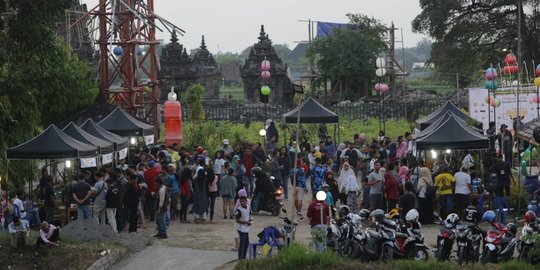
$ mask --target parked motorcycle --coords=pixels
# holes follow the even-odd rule
[[[488,222],[492,225],[491,229],[486,233],[484,249],[480,260],[482,264],[489,263],[487,262],[495,263],[512,259],[517,242],[516,237],[517,229],[514,223],[508,223],[506,226],[500,223],[496,222],[496,214],[492,211],[486,211],[483,216],[482,220]]]
[[[350,212],[350,209],[346,206],[341,206],[338,212],[340,218],[336,220],[332,219],[328,228],[327,235],[328,239],[327,243],[327,247],[332,249],[337,252],[343,257],[350,258],[356,258],[362,253],[362,246],[365,238],[361,223],[366,220],[369,215],[369,210],[362,210],[360,215]]]
[[[454,242],[456,238],[456,231],[455,233],[456,226],[459,221],[459,217],[455,213],[449,214],[445,220],[440,222],[441,228],[438,234],[437,239],[437,244],[435,254],[438,261],[442,261],[449,260]]]
[[[421,231],[421,225],[418,221],[419,215],[418,211],[415,209],[411,209],[407,214],[405,218],[405,222],[399,225],[400,229],[396,234],[396,241],[395,241],[393,257],[396,258],[402,258],[423,261],[427,261],[429,257],[429,249],[424,243],[424,237]]]
[[[461,265],[465,262],[465,263],[472,262],[478,262],[480,255],[481,244],[483,233],[477,224],[478,222],[478,211],[474,207],[470,207],[465,210],[465,221],[461,223],[456,226],[456,234],[457,236],[456,240],[458,248],[457,252],[458,256],[458,264]]]
[[[287,213],[286,209],[282,208],[281,210],[285,215],[284,217],[280,217],[283,221],[283,222],[281,226],[281,232],[284,238],[284,241],[287,247],[288,246],[295,240],[295,235],[297,228],[298,224],[298,220],[295,220],[291,218],[287,215]],[[300,220],[302,219],[301,217]]]
[[[525,222],[521,235],[519,242],[519,253],[518,258],[526,261],[531,264],[540,264],[540,258],[537,256],[531,256],[530,251],[534,248],[534,244],[530,237],[531,236],[540,233],[540,222],[538,219],[536,214],[532,211],[527,211],[525,215]]]
[[[397,227],[395,222],[389,219],[385,218],[384,210],[378,209],[371,212],[370,216],[372,220],[372,227],[367,229],[365,233],[365,243],[363,246],[362,259],[368,261],[368,260],[375,261],[379,260],[385,262],[392,259],[396,232]]]

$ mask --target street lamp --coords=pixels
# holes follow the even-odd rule
[[[377,69],[375,73],[378,78],[378,82],[375,86],[375,90],[379,93],[380,99],[379,104],[379,108],[381,108],[381,103],[382,105],[382,116],[381,114],[381,110],[379,110],[379,131],[382,130],[385,132],[385,116],[384,97],[384,93],[389,91],[389,88],[387,84],[381,83],[381,77],[385,76],[387,72],[385,67],[386,65],[386,59],[382,57],[380,57],[376,59],[376,65]],[[383,127],[381,128],[381,123]]]
[[[67,168],[71,168],[71,161],[70,160],[66,160],[65,163],[65,167]]]
[[[135,137],[131,137],[130,141],[131,145],[136,145],[137,142]]]
[[[262,138],[263,142],[263,145],[265,141],[266,131],[264,128],[259,130],[259,134]]]

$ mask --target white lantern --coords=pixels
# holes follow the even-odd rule
[[[262,136],[266,136],[266,130],[265,129],[261,129],[259,132],[259,135]]]
[[[384,68],[378,68],[376,71],[376,76],[381,77],[386,75],[386,69]]]
[[[386,62],[385,58],[381,57],[380,57],[376,59],[376,67],[379,68],[384,68],[386,66]]]

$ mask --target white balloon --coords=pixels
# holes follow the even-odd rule
[[[379,68],[384,68],[386,66],[386,62],[385,58],[381,57],[380,57],[376,59],[376,67]]]
[[[376,71],[376,76],[381,77],[386,75],[386,69],[384,68],[378,68]]]

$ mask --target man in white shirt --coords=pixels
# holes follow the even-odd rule
[[[465,166],[462,166],[461,171],[456,173],[454,177],[456,181],[455,184],[455,191],[454,195],[455,209],[454,209],[460,217],[460,218],[464,218],[463,214],[465,209],[469,204],[469,195],[471,192],[471,188],[472,184],[470,175],[467,172],[469,167]]]
[[[468,150],[465,150],[464,152],[465,156],[463,160],[461,165],[470,168],[473,166],[474,166],[474,160],[471,154]]]
[[[14,207],[14,215],[20,217],[21,219],[25,219],[26,215],[26,213],[22,200],[19,198],[23,195],[22,194],[21,192],[17,192],[15,197],[12,202]]]
[[[23,246],[26,246],[28,242],[29,232],[29,223],[25,220],[20,219],[18,216],[14,216],[16,217],[13,217],[13,221],[9,224],[8,229],[10,236],[11,242],[11,246],[12,244],[13,248],[18,248],[19,244]]]

